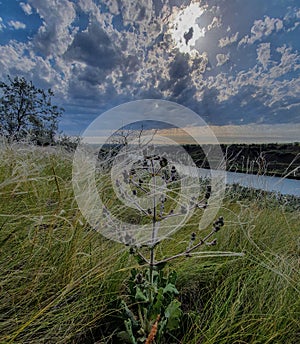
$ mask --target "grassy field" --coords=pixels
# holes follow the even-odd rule
[[[136,264],[125,246],[105,239],[88,225],[78,209],[72,190],[72,155],[61,150],[14,146],[0,146],[0,254],[1,264],[0,343],[79,343],[117,343],[114,334],[122,325],[117,301],[125,289],[130,270]],[[225,258],[186,258],[174,261],[169,266],[178,272],[178,287],[184,315],[176,338],[170,339],[169,343],[213,344],[222,343],[278,343],[295,344],[300,342],[300,241],[299,237],[300,211],[293,210],[298,205],[279,204],[273,196],[254,193],[249,197],[243,197],[237,191],[228,193],[220,213],[225,218],[225,226],[217,233],[218,245],[214,250],[244,252],[245,257]],[[162,256],[179,251],[186,243],[197,222],[197,218],[193,217],[192,221],[171,238],[162,242],[159,251]]]

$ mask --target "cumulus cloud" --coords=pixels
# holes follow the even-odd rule
[[[20,6],[26,15],[31,15],[32,13],[32,9],[30,5],[30,4],[22,2],[20,2]]]
[[[270,74],[270,78],[279,78],[291,72],[295,72],[300,69],[300,56],[297,52],[293,52],[291,47],[288,47],[285,45],[282,46],[277,48],[276,51],[281,54],[281,56],[280,61],[270,68],[269,72]]]
[[[13,71],[17,74],[21,72],[25,73],[31,70],[34,66],[34,62],[30,57],[25,57],[27,50],[25,43],[20,43],[15,41],[11,41],[9,45],[0,46],[0,64],[1,68],[0,69],[2,73],[2,77],[9,74]]]
[[[25,27],[27,26],[23,23],[19,21],[16,21],[12,20],[8,22],[8,25],[12,28],[16,30],[23,29],[27,28]]]
[[[34,46],[37,51],[47,56],[54,56],[63,54],[71,43],[74,35],[78,30],[72,26],[72,24],[76,17],[75,6],[73,2],[66,0],[62,0],[58,2],[54,0],[29,0],[30,5],[35,9],[43,21],[43,23],[34,39]]]
[[[270,61],[271,54],[270,43],[263,43],[259,45],[257,49],[257,59],[260,64],[262,64],[263,68],[266,69]]]
[[[270,111],[274,112],[276,108],[284,108],[288,110],[288,106],[292,99],[299,99],[300,95],[300,78],[296,74],[300,67],[300,56],[297,52],[293,52],[291,48],[284,46],[277,48],[277,52],[282,55],[279,61],[274,60],[270,63],[270,46],[268,43],[259,45],[257,52],[257,58],[266,70],[262,71],[257,64],[247,70],[240,71],[236,76],[223,73],[218,74],[216,77],[210,77],[207,81],[207,88],[217,90],[217,99],[221,102],[227,102],[230,104],[234,101],[234,97],[238,97],[244,99],[241,105],[246,106],[250,109],[260,108],[260,112],[265,112]],[[299,118],[297,110],[299,111],[299,106],[295,106],[293,113],[288,114],[290,120]],[[268,68],[269,63],[272,67]]]
[[[291,32],[297,29],[300,24],[300,9],[298,8],[293,7],[289,7],[286,14],[284,16],[283,20],[286,27],[286,31],[289,32]]]
[[[96,11],[98,12],[99,10],[97,6],[94,2],[93,0],[79,0],[78,3],[79,7],[85,12]]]
[[[235,34],[231,36],[227,36],[220,39],[219,40],[219,47],[223,48],[224,47],[233,44],[231,43],[235,43],[238,39],[239,32],[236,32]]]
[[[239,45],[246,44],[252,44],[257,41],[262,39],[264,37],[268,36],[274,32],[283,29],[283,23],[281,19],[277,18],[271,18],[267,16],[262,20],[255,20],[253,25],[251,29],[251,35],[249,36],[247,35],[240,40]]]
[[[24,43],[14,41],[10,41],[10,43],[4,46],[0,46],[0,77],[4,78],[8,75],[21,75],[45,88],[53,87],[53,89],[58,95],[63,93],[64,85],[64,81],[59,71],[54,68],[49,61],[44,59],[40,56],[33,54],[30,47]]]
[[[299,74],[300,66],[299,53],[291,46],[282,46],[274,40],[268,43],[267,38],[281,29],[283,35],[288,31],[283,29],[283,21],[268,16],[247,25],[252,26],[251,34],[242,38],[237,49],[231,45],[239,40],[239,32],[244,32],[243,23],[237,23],[228,30],[228,22],[219,7],[201,7],[204,11],[197,23],[205,28],[203,37],[198,38],[192,53],[181,53],[170,31],[176,17],[184,7],[180,1],[142,0],[138,2],[124,0],[100,2],[93,0],[80,0],[76,2],[69,0],[28,0],[29,5],[20,3],[25,14],[36,12],[42,20],[41,26],[31,40],[26,43],[21,43],[13,40],[0,47],[0,74],[23,75],[45,87],[51,87],[60,98],[62,106],[69,110],[67,123],[71,124],[70,117],[76,123],[85,116],[90,119],[108,108],[130,100],[146,98],[159,98],[172,100],[192,108],[210,122],[221,124],[231,121],[236,124],[243,117],[245,122],[273,121],[274,108],[293,112],[283,120],[295,119],[300,95]],[[0,18],[0,31],[3,23]],[[84,23],[80,21],[83,16],[85,19]]]
[[[214,29],[215,28],[221,27],[222,23],[222,21],[220,17],[215,17],[211,20],[213,21],[208,25],[207,29],[210,30]]]
[[[121,4],[120,8],[122,13],[123,21],[123,22],[125,26],[132,23],[138,23],[143,26],[146,27],[146,25],[150,22],[152,17],[153,17],[153,10],[152,1],[147,0],[133,1],[128,1],[124,0],[120,2]]]
[[[228,54],[217,54],[216,57],[217,62],[217,66],[220,66],[224,64],[229,60],[230,56],[229,52]]]
[[[0,31],[4,31],[2,30],[6,28],[6,27],[4,23],[3,24],[3,20],[0,16]]]

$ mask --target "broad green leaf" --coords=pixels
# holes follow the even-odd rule
[[[150,313],[150,319],[152,320],[156,319],[158,314],[161,314],[163,305],[164,298],[165,299],[163,295],[163,288],[159,288],[157,293],[155,301],[151,308]]]
[[[165,287],[163,291],[163,294],[170,293],[176,295],[180,294],[179,293],[174,284],[170,283],[168,283]]]
[[[135,300],[139,302],[148,302],[148,299],[147,298],[144,294],[140,288],[141,287],[137,287],[136,289]]]
[[[165,317],[168,319],[166,327],[169,330],[173,330],[178,328],[179,327],[180,319],[182,313],[181,308],[181,304],[178,300],[174,299],[168,306],[165,312]]]
[[[130,319],[126,320],[128,321],[125,320],[124,322],[127,333],[129,337],[129,343],[133,344],[137,344],[137,343],[132,330],[132,324]]]
[[[128,318],[131,320],[133,327],[137,327],[138,326],[138,322],[135,318],[134,314],[133,313],[128,307],[126,303],[125,303],[122,299],[121,304],[124,308],[125,314],[127,317]]]

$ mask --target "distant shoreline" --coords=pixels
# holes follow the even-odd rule
[[[260,144],[256,143],[250,144],[220,144],[226,164],[226,170],[229,172],[233,172],[271,176],[300,180],[300,142],[295,142],[293,143],[268,143]],[[197,144],[183,144],[182,146],[192,158],[197,167],[207,169],[211,169],[207,158],[201,146]],[[114,147],[119,145],[108,144],[104,144],[101,149],[104,155]],[[213,145],[202,145],[206,147],[206,151],[209,151],[209,147],[213,147]],[[172,145],[168,145],[165,149],[172,149]],[[94,148],[101,145],[93,144]],[[118,154],[118,148],[115,153]]]
[[[300,142],[295,142],[293,143],[268,143],[260,144],[256,143],[252,144],[220,144],[226,161],[226,170],[232,172],[247,173],[288,178],[293,179],[300,180]],[[208,162],[202,149],[197,145],[182,145],[191,156],[198,167],[209,168]]]

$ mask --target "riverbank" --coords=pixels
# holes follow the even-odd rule
[[[254,174],[282,177],[300,180],[300,144],[296,142],[297,143],[273,144],[229,144],[231,145],[220,144],[225,158],[227,171]],[[198,167],[209,168],[208,162],[204,153],[200,146],[196,145],[184,145],[184,147],[191,156]]]

